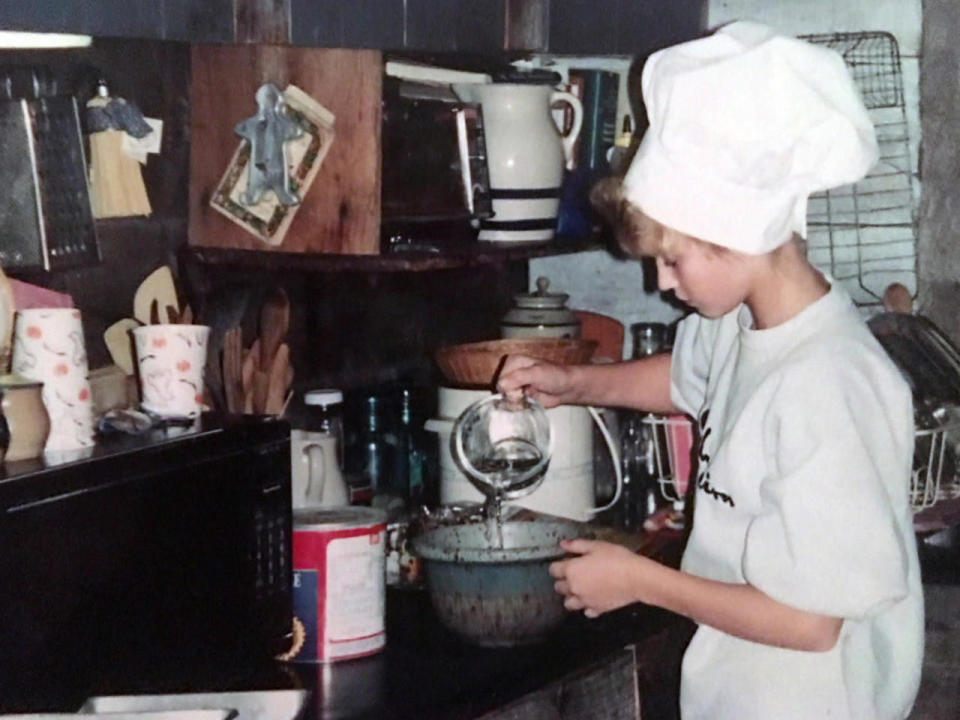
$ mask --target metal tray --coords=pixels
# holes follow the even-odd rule
[[[870,329],[897,365],[911,387],[918,412],[935,409],[939,407],[960,405],[960,353],[947,336],[928,318],[917,315],[887,312],[878,314],[868,321]],[[922,427],[926,425],[922,422],[917,422]]]

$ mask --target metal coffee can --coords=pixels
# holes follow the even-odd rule
[[[386,513],[376,509],[360,507],[325,508],[321,507],[294,510],[293,561],[294,644],[285,658],[297,662],[327,663],[370,655],[381,651],[385,644],[385,549]]]

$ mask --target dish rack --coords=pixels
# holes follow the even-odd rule
[[[960,455],[960,421],[954,418],[940,426],[928,429],[917,429],[915,435],[914,463],[910,486],[910,501],[915,513],[930,507],[943,500],[951,500],[960,497],[960,478],[958,474],[957,459]]]
[[[660,490],[661,496],[672,503],[679,503],[684,501],[688,485],[695,469],[693,458],[695,446],[691,421],[685,416],[675,415],[668,416],[651,414],[643,417],[642,422],[651,428],[649,448],[648,452],[652,455],[652,465]]]
[[[909,500],[915,514],[941,501],[960,498],[960,417],[954,417],[938,427],[916,429],[914,461],[909,490]],[[696,467],[692,460],[679,480],[676,473],[678,452],[692,453],[692,447],[677,442],[692,428],[689,420],[679,416],[647,415],[642,420],[652,428],[650,448],[656,475],[662,497],[673,503],[683,502],[687,486]]]
[[[885,289],[893,282],[904,284],[914,296],[917,288],[916,200],[918,196],[911,157],[900,55],[896,39],[888,32],[852,32],[802,36],[806,41],[833,49],[843,57],[862,96],[876,131],[880,158],[865,178],[859,182],[812,195],[809,200],[807,251],[810,261],[842,284],[859,307],[867,308],[879,306]]]

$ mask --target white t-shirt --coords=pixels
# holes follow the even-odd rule
[[[683,571],[722,582],[748,583],[785,605],[845,619],[839,640],[829,653],[790,650],[749,642],[701,624],[684,655],[681,685],[682,720],[902,719],[909,714],[919,683],[923,649],[922,589],[908,495],[914,436],[912,401],[906,382],[861,319],[846,293],[835,282],[829,293],[783,325],[756,331],[745,306],[713,321],[694,315],[680,323],[672,358],[672,397],[675,404],[698,420],[702,439],[692,532],[682,562]]]

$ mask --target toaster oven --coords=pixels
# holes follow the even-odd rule
[[[447,86],[426,84],[385,76],[382,102],[381,217],[382,249],[388,252],[407,249],[437,249],[442,237],[446,243],[475,239],[478,220],[493,216],[481,109],[479,105],[460,102]]]

